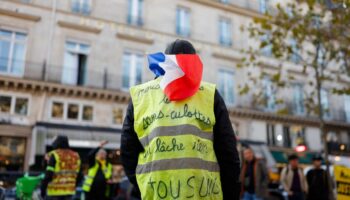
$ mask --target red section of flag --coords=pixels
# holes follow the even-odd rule
[[[184,76],[175,80],[170,83],[165,87],[164,91],[168,98],[172,101],[177,101],[182,100],[194,95],[198,91],[202,79],[203,69],[203,65],[198,55],[188,54],[179,54],[175,56],[179,66],[185,74]]]

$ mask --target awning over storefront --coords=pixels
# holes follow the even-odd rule
[[[34,128],[33,135],[33,149],[35,149],[35,153],[32,157],[34,162],[34,156],[37,155],[44,155],[46,152],[46,147],[51,145],[54,139],[58,135],[66,135],[69,139],[70,146],[74,148],[96,148],[99,144],[100,141],[107,140],[109,143],[104,147],[107,149],[120,149],[121,129],[104,127],[88,126],[77,125],[57,124],[41,122],[36,124]]]
[[[271,150],[271,152],[273,156],[277,163],[283,164],[288,163],[288,153],[283,151]],[[299,162],[302,164],[311,164],[312,162],[312,157],[316,154],[312,152],[302,152],[304,153],[300,153],[296,154],[299,156]]]
[[[288,162],[287,157],[287,156],[284,152],[278,151],[271,151],[272,154],[277,163],[286,163]]]

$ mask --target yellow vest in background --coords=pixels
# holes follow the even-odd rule
[[[50,152],[49,155],[55,157],[56,162],[55,167],[47,167],[47,171],[53,171],[54,173],[52,181],[48,184],[47,193],[48,196],[54,196],[73,195],[75,194],[76,186],[76,182],[81,162],[78,153],[68,149],[59,149]]]
[[[196,94],[182,101],[170,102],[165,95],[159,85],[161,77],[152,81],[131,88],[131,93],[134,109],[134,127],[139,139],[145,150],[139,155],[138,164],[136,171],[136,177],[141,193],[142,199],[146,200],[159,199],[170,199],[219,200],[223,198],[222,193],[219,168],[213,146],[213,127],[215,123],[214,106],[215,85],[203,82],[200,88]]]
[[[83,186],[83,191],[88,192],[90,192],[93,181],[96,175],[99,168],[99,164],[98,161],[96,161],[94,166],[90,168],[89,168],[87,177],[85,179]],[[109,163],[107,161],[105,165],[102,165],[101,163],[101,169],[103,173],[106,180],[109,180],[112,176],[112,165]],[[107,196],[109,192],[107,186],[106,195]]]

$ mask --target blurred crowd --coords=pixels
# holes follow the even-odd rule
[[[304,171],[299,164],[298,156],[295,154],[289,155],[288,160],[288,165],[283,168],[280,174],[280,183],[281,191],[280,195],[272,194],[269,189],[269,173],[264,160],[259,159],[254,155],[254,151],[250,148],[244,148],[243,153],[244,160],[242,165],[241,178],[242,187],[241,194],[241,199],[246,200],[280,199],[297,200],[328,200],[332,198],[332,192],[329,188],[331,183],[328,182],[329,178],[326,172],[322,167],[322,157],[316,154],[313,158],[313,167],[305,175]]]
[[[69,148],[68,138],[65,136],[58,136],[52,144],[53,150],[49,152],[45,155],[46,167],[46,171],[40,186],[40,196],[42,199],[53,200],[80,199],[93,200],[100,199],[98,200],[117,199],[115,200],[131,199],[132,186],[125,175],[123,167],[120,165],[112,165],[107,158],[107,151],[103,148],[109,141],[102,141],[98,147],[91,150],[87,157],[88,167],[84,169],[81,164],[81,160],[78,154]]]

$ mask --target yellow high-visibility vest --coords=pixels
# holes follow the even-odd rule
[[[94,166],[90,168],[89,168],[87,177],[85,179],[83,186],[83,191],[88,192],[91,190],[91,187],[93,183],[93,181],[97,173],[100,164],[96,161]],[[101,169],[103,173],[106,180],[109,180],[112,176],[112,166],[110,163],[106,162],[106,165],[102,165],[101,163]],[[109,192],[109,188],[107,187],[105,196],[106,195],[107,196]]]
[[[134,108],[134,129],[145,151],[139,155],[136,173],[137,182],[141,192],[142,200],[170,199],[219,200],[223,198],[222,193],[219,168],[213,146],[213,127],[215,123],[214,106],[215,85],[206,82],[202,82],[201,86],[196,94],[184,100],[180,101],[170,102],[165,95],[159,85],[161,77],[144,84],[132,87],[130,91]]]
[[[73,195],[75,194],[76,186],[76,181],[80,167],[81,162],[78,153],[68,149],[59,149],[50,152],[49,155],[54,156],[56,163],[54,167],[48,166],[46,170],[55,172],[54,173],[52,181],[48,184],[47,193],[48,196],[54,196]]]

